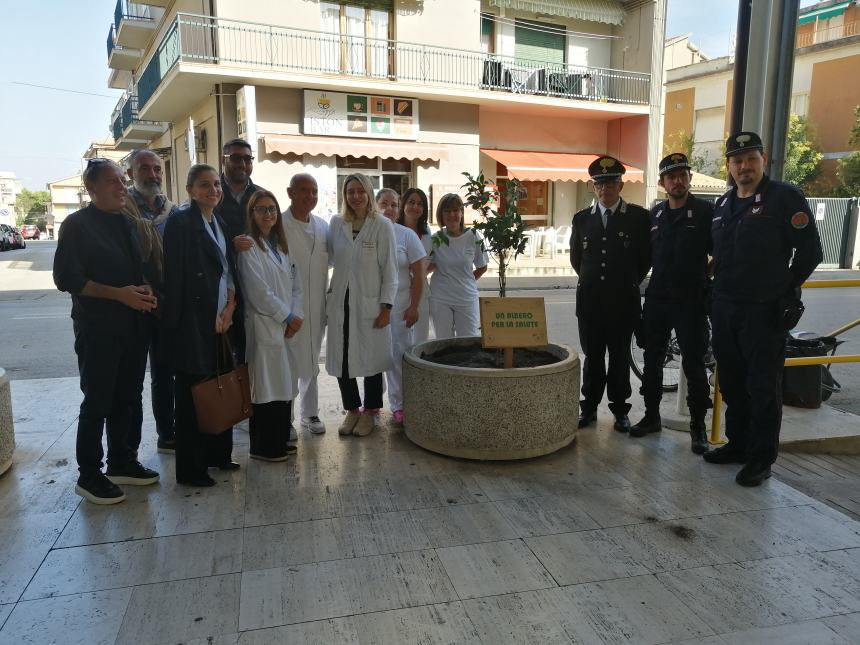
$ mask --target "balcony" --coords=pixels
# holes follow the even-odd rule
[[[796,44],[797,48],[800,48],[834,41],[860,34],[860,21],[853,21],[837,26],[798,34]]]
[[[143,55],[142,49],[127,48],[116,44],[116,37],[115,24],[110,26],[107,42],[108,66],[113,70],[122,70],[130,72],[134,70],[139,63]]]
[[[390,40],[348,36],[179,13],[139,77],[138,89],[141,109],[150,117],[171,121],[179,118],[191,100],[210,94],[213,82],[252,83],[303,88],[311,82],[326,89],[405,93],[435,100],[480,103],[532,102],[619,113],[619,116],[648,113],[649,74],[562,64]],[[182,83],[174,82],[181,75]]]
[[[111,117],[111,129],[117,150],[129,150],[145,146],[166,130],[166,124],[152,121],[141,120],[138,111],[138,97],[134,94],[126,94],[120,99]]]
[[[157,25],[163,13],[163,9],[154,8],[141,3],[130,2],[129,0],[117,0],[114,16],[114,24],[116,32],[114,41],[116,45],[133,49],[144,49],[156,32]]]

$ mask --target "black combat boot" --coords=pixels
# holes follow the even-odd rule
[[[660,432],[662,428],[662,423],[659,411],[653,411],[646,409],[645,416],[637,423],[631,427],[629,433],[631,437],[643,437],[650,433]]]
[[[691,446],[692,452],[699,455],[704,454],[708,449],[708,443],[707,432],[705,422],[705,415],[701,413],[693,413],[690,424]]]

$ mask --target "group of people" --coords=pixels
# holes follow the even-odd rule
[[[192,486],[214,486],[208,469],[234,470],[232,427],[214,435],[199,428],[194,397],[194,386],[247,361],[253,413],[249,421],[250,458],[278,462],[296,452],[293,401],[300,398],[299,425],[317,435],[327,430],[319,415],[318,376],[323,337],[327,338],[326,371],[337,378],[345,415],[338,430],[341,435],[367,436],[377,426],[385,385],[395,422],[403,423],[401,357],[413,344],[427,340],[431,319],[438,336],[477,335],[479,323],[477,280],[486,270],[488,259],[480,234],[465,225],[464,203],[455,193],[440,198],[436,215],[441,234],[430,236],[428,198],[422,190],[412,187],[401,196],[389,188],[374,192],[370,177],[351,174],[343,181],[341,213],[327,222],[313,213],[319,196],[316,182],[310,174],[294,175],[287,190],[291,205],[283,212],[274,194],[251,182],[254,156],[248,143],[237,138],[223,146],[223,174],[205,163],[191,166],[186,180],[187,203],[176,207],[162,193],[161,159],[149,149],[132,152],[126,172],[111,160],[91,159],[82,177],[92,203],[64,221],[53,264],[56,287],[72,295],[72,316],[83,395],[75,448],[80,472],[75,492],[95,504],[114,504],[125,499],[119,484],[146,485],[160,481],[158,473],[140,464],[143,380],[149,356],[153,407],[159,452],[175,454],[176,482]],[[102,430],[107,429],[107,471],[103,472]],[[357,379],[363,378],[363,398]]]
[[[739,132],[727,138],[725,155],[733,186],[713,204],[690,193],[691,166],[685,154],[672,153],[659,162],[659,183],[668,196],[649,211],[621,199],[625,167],[613,157],[600,157],[589,168],[596,200],[593,206],[574,214],[570,261],[579,276],[576,303],[580,338],[584,359],[579,428],[587,427],[597,420],[597,407],[606,391],[616,430],[638,438],[661,430],[660,408],[663,368],[672,329],[676,334],[688,387],[687,403],[690,413],[691,450],[712,464],[743,464],[736,476],[737,484],[756,487],[769,477],[777,454],[782,411],[782,380],[787,334],[797,323],[803,311],[799,290],[822,259],[821,242],[808,204],[799,188],[769,178],[765,173],[767,158],[760,136],[753,132]],[[710,333],[719,373],[719,383],[726,405],[726,445],[709,451],[704,417],[712,401],[704,362]],[[628,419],[631,390],[628,351],[635,332],[644,352],[644,372],[640,391],[645,403],[645,416],[633,426]],[[642,307],[639,289],[650,269],[651,274]]]

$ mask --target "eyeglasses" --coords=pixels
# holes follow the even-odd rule
[[[278,211],[276,206],[272,205],[267,206],[254,206],[252,210],[255,214],[260,215],[267,215],[265,214],[273,215],[277,215]]]
[[[593,186],[597,188],[601,188],[613,185],[620,183],[620,179],[612,179],[608,180],[592,181]]]
[[[234,163],[239,163],[243,162],[249,164],[254,161],[255,157],[251,155],[243,155],[238,153],[235,153],[224,156]]]

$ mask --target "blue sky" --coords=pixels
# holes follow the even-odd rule
[[[107,137],[110,115],[122,91],[107,88],[106,38],[117,0],[29,0],[25,2],[3,2],[0,8],[3,36],[0,40],[0,58],[3,62],[0,76],[0,171],[14,171],[28,189],[44,190],[46,182],[75,174],[81,167],[80,157],[92,140]],[[735,26],[737,0],[668,0],[667,35],[692,34],[692,40],[706,53],[712,56],[726,55]],[[18,85],[14,82],[44,85],[103,95],[107,97],[68,93]],[[812,4],[815,0],[802,0],[802,6]]]

